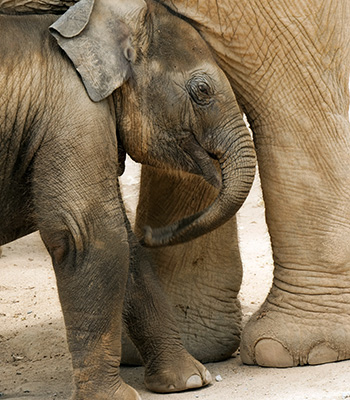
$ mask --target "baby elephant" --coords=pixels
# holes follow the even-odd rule
[[[255,158],[252,144],[226,77],[216,65],[208,49],[196,31],[188,24],[152,0],[80,0],[58,19],[52,15],[0,15],[0,246],[38,229],[52,259],[73,362],[75,390],[72,398],[76,400],[139,399],[138,393],[119,378],[122,319],[146,366],[145,383],[149,389],[160,392],[177,391],[209,384],[210,376],[206,369],[189,355],[182,346],[176,324],[152,271],[151,261],[130,230],[118,188],[117,176],[121,166],[118,160],[118,137],[135,161],[163,168],[174,168],[198,174],[220,189],[216,203],[201,213],[159,230],[148,229],[144,242],[151,245],[175,243],[190,239],[215,228],[233,215],[245,199],[254,176]],[[220,166],[221,176],[213,161],[214,157]]]

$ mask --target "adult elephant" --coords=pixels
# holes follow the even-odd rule
[[[207,46],[193,27],[153,1],[83,0],[70,8],[60,19],[51,15],[11,16],[0,15],[0,185],[0,245],[38,229],[52,259],[73,363],[75,386],[74,399],[133,400],[140,396],[119,377],[122,316],[129,334],[140,352],[146,367],[145,381],[148,388],[158,392],[171,392],[203,386],[210,382],[209,372],[184,349],[174,319],[152,271],[151,261],[130,230],[116,180],[122,168],[122,158],[118,157],[118,148],[121,142],[133,158],[144,163],[196,173],[220,189],[215,204],[204,212],[157,231],[148,230],[145,241],[158,243],[181,242],[214,228],[235,213],[247,195],[254,176],[255,154],[249,133],[245,126],[227,78],[214,61]],[[214,167],[214,158],[220,168]]]
[[[350,358],[350,132],[348,116],[349,102],[350,34],[350,4],[347,0],[314,2],[307,1],[215,0],[163,0],[167,5],[188,19],[210,45],[220,66],[224,69],[253,130],[266,209],[266,218],[271,239],[275,266],[273,284],[268,297],[258,312],[252,316],[242,333],[241,356],[244,363],[282,367],[330,362]],[[152,250],[158,266],[158,273],[173,302],[185,344],[196,357],[204,361],[224,359],[238,347],[240,338],[240,308],[237,298],[242,272],[234,220],[215,231],[188,244]],[[138,209],[137,226],[163,224],[207,205],[215,195],[214,189],[191,177],[186,184],[178,178],[151,168],[144,168],[142,172],[141,199]]]

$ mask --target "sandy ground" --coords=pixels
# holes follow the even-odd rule
[[[67,347],[62,316],[58,300],[55,278],[48,254],[43,245],[38,234],[33,234],[22,239],[4,246],[0,264],[0,399],[68,399],[72,388],[70,358]],[[224,362],[206,365],[214,379],[214,383],[205,389],[177,394],[156,395],[147,391],[143,385],[143,368],[122,368],[122,374],[125,380],[138,390],[144,400],[160,400],[221,399],[252,400],[269,399],[273,400],[336,399],[350,399],[350,361],[331,364],[284,369],[270,369],[251,366],[244,366],[238,355]],[[264,222],[264,207],[258,182],[257,181],[239,216],[240,241],[244,266],[244,280],[240,295],[245,320],[257,309],[267,294],[271,284],[272,270],[271,253],[268,236]],[[129,204],[135,203],[135,188],[137,181],[134,164],[130,164],[124,177],[124,196]]]

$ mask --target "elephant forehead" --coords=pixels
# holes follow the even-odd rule
[[[154,28],[154,33],[149,51],[150,56],[166,61],[181,61],[185,64],[186,63],[200,62],[200,60],[210,60],[214,61],[211,51],[206,43],[195,29],[189,24],[174,16],[170,25],[168,20],[164,21],[156,21]]]
[[[161,59],[154,59],[150,61],[149,66],[152,76],[159,76],[163,77],[167,80],[171,80],[179,84],[184,83],[194,75],[206,75],[214,81],[216,81],[224,76],[222,72],[217,65],[212,62],[205,60],[198,62],[191,62],[180,59],[165,60],[160,58]]]
[[[162,74],[168,71],[165,71],[165,67],[164,62],[159,61],[161,60],[156,60],[154,59],[149,62],[149,67],[151,71],[155,74]]]

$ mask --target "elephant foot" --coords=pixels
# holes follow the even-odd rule
[[[122,381],[117,390],[109,391],[102,391],[102,388],[100,388],[96,391],[86,390],[82,390],[76,391],[73,395],[71,400],[131,400],[141,400],[140,396],[135,389],[123,382]]]
[[[317,307],[313,299],[306,299],[310,302],[304,305],[300,304],[300,308],[292,308],[290,303],[281,304],[276,308],[276,304],[270,303],[268,298],[259,311],[253,315],[243,330],[241,346],[241,358],[244,364],[255,364],[267,367],[289,367],[308,364],[314,365],[349,359],[350,355],[350,310],[346,313],[338,311],[335,303],[328,310]],[[305,311],[309,306],[314,306],[314,311]],[[344,307],[345,303],[340,305]]]
[[[135,389],[128,385],[123,382],[120,388],[116,391],[114,395],[110,400],[141,400],[140,396]],[[96,396],[98,397],[95,397],[96,400],[100,400],[100,397]],[[101,397],[101,400],[105,399],[104,397]],[[109,399],[108,397],[106,400]]]
[[[145,377],[144,381],[147,388],[153,392],[164,393],[178,392],[202,387],[211,383],[212,378],[208,370],[199,362],[190,355],[186,350],[183,350],[177,354],[175,354],[167,360],[156,360],[152,363],[148,363],[146,366]]]

